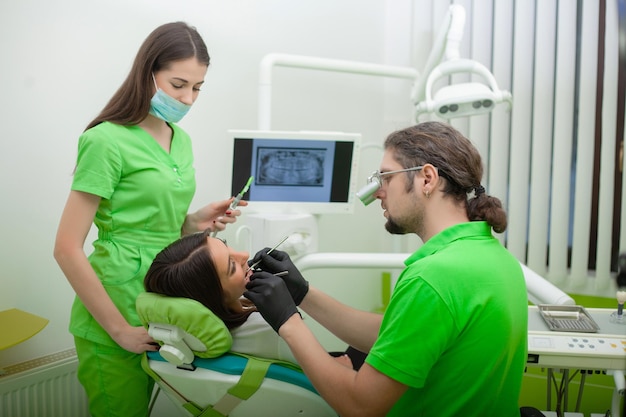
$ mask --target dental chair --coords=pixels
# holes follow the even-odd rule
[[[175,403],[180,405],[189,415],[197,417],[247,417],[251,416],[270,417],[310,416],[315,417],[337,417],[337,413],[319,396],[308,379],[296,365],[282,361],[260,358],[231,352],[232,336],[223,322],[208,309],[197,301],[185,298],[169,297],[153,293],[141,293],[137,299],[136,306],[140,319],[150,334],[161,346],[159,352],[148,352],[143,359],[143,368],[153,378],[160,389]]]

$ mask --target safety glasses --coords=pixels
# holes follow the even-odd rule
[[[398,170],[383,172],[376,170],[369,176],[367,180],[367,184],[358,191],[356,195],[362,202],[366,206],[373,202],[376,198],[374,195],[380,188],[382,184],[382,177],[385,176],[398,173],[412,171],[417,171],[422,170],[423,166],[414,167]]]

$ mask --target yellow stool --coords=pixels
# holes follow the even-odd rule
[[[15,308],[6,310],[0,312],[0,350],[6,349],[22,342],[37,334],[48,324],[49,320],[33,314]],[[0,375],[4,372],[0,369]]]

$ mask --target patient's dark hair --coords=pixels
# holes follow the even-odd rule
[[[246,309],[242,312],[235,312],[229,309],[225,303],[222,286],[207,243],[208,232],[187,235],[174,242],[161,251],[154,259],[144,279],[144,286],[147,291],[174,297],[181,297],[193,299],[204,305],[222,320],[229,329],[237,327],[244,323],[252,312],[257,310],[253,308]],[[242,299],[242,305],[249,307],[254,307],[248,300]]]
[[[465,206],[470,221],[485,221],[498,233],[505,232],[507,225],[507,215],[499,199],[485,193],[481,183],[483,168],[480,154],[471,141],[449,124],[441,122],[429,121],[391,133],[385,141],[384,148],[393,152],[394,159],[405,168],[410,168],[430,163],[438,169],[439,176],[445,179],[444,194]],[[407,180],[407,192],[412,188],[415,171],[406,172]]]

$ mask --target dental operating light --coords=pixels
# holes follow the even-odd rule
[[[459,48],[462,38],[465,21],[465,9],[459,5],[451,5],[438,34],[422,75],[417,81],[411,95],[415,108],[415,119],[419,122],[419,117],[424,114],[433,113],[443,119],[472,116],[487,113],[493,110],[497,104],[504,102],[511,104],[512,98],[510,93],[499,88],[493,75],[486,67],[477,61],[460,58]],[[480,76],[484,82],[451,83],[434,91],[434,84],[443,77],[459,74],[474,74]]]
[[[486,67],[475,61],[464,59],[455,59],[455,60],[443,62],[432,70],[427,79],[425,89],[425,95],[424,100],[416,104],[415,111],[416,120],[421,115],[427,113],[434,113],[441,118],[448,119],[458,117],[471,116],[490,112],[494,109],[495,105],[504,102],[511,105],[512,101],[511,95],[508,91],[500,90],[495,79]],[[433,93],[433,84],[443,77],[460,73],[470,73],[479,75],[485,80],[487,84],[478,82],[459,83],[445,86]]]

